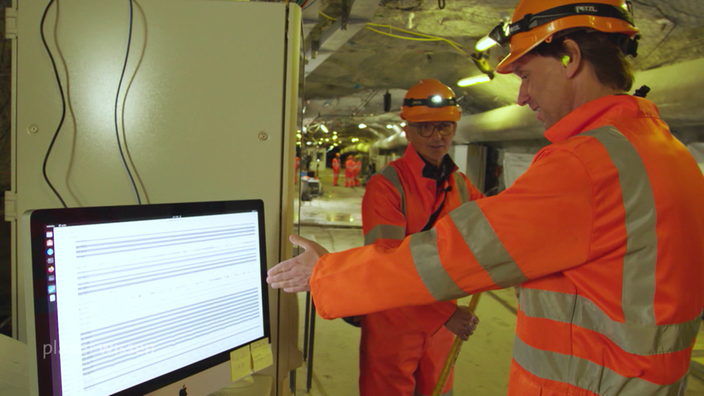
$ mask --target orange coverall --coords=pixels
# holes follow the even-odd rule
[[[353,180],[354,173],[355,161],[350,157],[352,156],[348,156],[347,160],[345,162],[345,187],[350,187],[354,186],[354,178]]]
[[[358,315],[401,306],[433,303],[487,290],[521,285],[517,325],[508,392],[509,396],[607,395],[612,396],[683,395],[692,351],[704,307],[704,192],[704,176],[690,153],[670,132],[651,101],[626,95],[609,95],[582,105],[549,128],[544,135],[553,143],[540,151],[525,174],[501,194],[471,202],[449,213],[431,230],[407,237],[397,249],[376,244],[321,257],[309,281],[318,313],[325,318]]]
[[[333,179],[333,186],[337,186],[338,185],[338,181],[341,165],[340,167],[340,162],[339,158],[334,158],[332,159]]]
[[[418,306],[396,308],[366,315],[361,320],[362,333],[360,349],[360,396],[414,396],[414,389],[421,395],[431,395],[453,343],[454,335],[443,326],[456,309],[456,301],[447,301]],[[481,194],[457,168],[448,155],[444,157],[444,166],[451,171],[439,187],[435,179],[424,177],[425,163],[410,143],[403,157],[393,162],[369,180],[362,203],[362,219],[366,245],[374,243],[387,249],[399,246],[404,237],[422,230],[438,207],[445,201],[437,218],[441,217],[464,202],[480,198]],[[449,392],[453,386],[451,376],[443,392]],[[374,271],[371,265],[367,271]],[[451,191],[444,192],[449,187]]]

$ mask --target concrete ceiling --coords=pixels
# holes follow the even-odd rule
[[[356,0],[353,4],[346,37],[329,40],[333,49],[327,52],[322,48],[318,54],[322,58],[309,64],[305,84],[306,112],[303,123],[315,125],[322,122],[338,130],[342,139],[348,136],[357,136],[364,141],[371,141],[393,133],[385,124],[401,121],[397,116],[404,92],[422,78],[435,78],[452,87],[458,95],[464,114],[480,113],[514,103],[519,81],[515,76],[497,75],[493,81],[462,89],[455,84],[460,78],[481,74],[469,57],[477,40],[485,35],[503,18],[510,18],[518,0],[446,0],[445,9],[439,9],[438,0],[373,0]],[[642,33],[638,57],[632,60],[635,70],[647,70],[704,57],[704,0],[634,0],[635,23]],[[323,38],[335,31],[335,20],[340,18],[340,0],[309,0],[304,7],[304,32],[309,49],[313,38]],[[368,29],[372,27],[382,32],[409,37],[419,37],[384,27],[371,26],[367,23],[390,26],[422,34],[444,38],[460,45],[465,54],[444,41],[419,41],[390,37]],[[494,67],[506,53],[505,49],[496,47],[488,51],[489,63]],[[383,96],[388,90],[391,95],[391,111],[385,114]],[[362,122],[374,127],[360,134],[357,125]],[[308,51],[309,59],[315,55]]]

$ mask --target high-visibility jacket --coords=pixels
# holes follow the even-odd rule
[[[690,153],[671,134],[652,103],[645,99],[613,94],[582,105],[547,130],[545,136],[553,143],[539,151],[529,169],[501,194],[465,204],[438,221],[434,229],[407,237],[397,250],[374,245],[323,256],[316,265],[310,284],[318,313],[325,318],[354,315],[411,304],[426,304],[491,289],[522,285],[508,395],[534,396],[571,395],[647,396],[684,394],[693,343],[701,320],[704,303],[704,177]]]
[[[332,161],[332,168],[334,173],[339,173],[340,171],[341,166],[340,165],[340,160],[337,158],[333,158]]]
[[[442,208],[435,219],[439,219],[463,203],[481,198],[482,194],[472,184],[465,175],[457,171],[455,164],[448,157],[449,165],[453,167],[450,177],[444,182],[439,191],[436,180],[421,175],[425,164],[410,143],[403,157],[390,163],[368,181],[362,205],[363,230],[365,245],[377,242],[389,248],[399,246],[406,236],[421,231],[434,213],[442,204]],[[447,301],[403,308],[415,321],[418,327],[431,334],[441,328],[454,311],[456,306],[454,302]]]
[[[345,161],[345,169],[346,173],[352,174],[352,173],[356,166],[355,161],[350,158]]]

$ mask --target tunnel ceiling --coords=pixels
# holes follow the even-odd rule
[[[515,76],[497,75],[493,81],[465,88],[457,87],[456,82],[462,78],[480,74],[476,66],[467,56],[443,41],[419,41],[394,38],[363,28],[306,76],[305,83],[306,111],[303,124],[335,123],[341,138],[348,138],[362,132],[355,126],[361,123],[373,124],[377,133],[364,132],[357,137],[371,141],[394,132],[383,127],[385,123],[401,121],[397,116],[405,90],[423,78],[435,78],[452,87],[458,96],[465,114],[478,113],[514,103],[519,81]],[[439,9],[438,0],[382,0],[369,20],[374,24],[392,26],[423,34],[444,38],[460,45],[467,54],[471,53],[477,40],[488,33],[503,18],[510,18],[518,0],[445,0],[445,9]],[[636,24],[642,35],[639,46],[639,56],[631,61],[636,70],[646,70],[704,57],[704,0],[638,1],[633,1]],[[331,22],[329,18],[338,18],[340,14],[340,2],[335,0],[310,0],[303,9],[304,30],[308,45],[317,32],[324,32]],[[487,52],[489,63],[494,67],[506,53],[504,49],[495,47]],[[391,93],[391,112],[384,113],[384,93]],[[414,36],[385,28],[373,27],[383,32],[410,37]]]

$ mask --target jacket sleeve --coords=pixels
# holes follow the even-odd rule
[[[362,203],[362,215],[363,229],[365,236],[365,246],[375,243],[388,248],[398,248],[405,237],[406,231],[406,219],[401,208],[401,203],[399,195],[396,189],[385,177],[377,175],[371,178],[367,186]],[[426,333],[433,334],[443,326],[455,311],[456,307],[455,300],[425,305],[414,310],[414,314],[421,316],[417,323]],[[406,210],[413,210],[411,207]]]
[[[322,256],[316,265],[310,283],[318,312],[324,318],[358,315],[401,306],[425,304],[452,299],[487,290],[514,286],[530,280],[562,272],[588,262],[593,223],[594,207],[593,187],[585,166],[573,153],[557,149],[544,149],[524,175],[510,188],[498,195],[464,204],[439,220],[433,229],[406,237],[398,247],[376,244]]]
[[[469,193],[469,199],[470,201],[474,201],[481,198],[484,198],[484,196],[473,184],[464,173],[460,173],[464,179]]]
[[[366,246],[376,242],[388,247],[398,247],[405,237],[406,229],[406,220],[402,208],[401,198],[395,187],[384,177],[380,175],[376,175],[371,178],[367,184],[362,202],[362,223]]]

